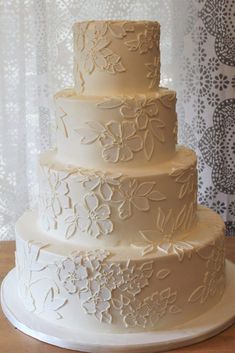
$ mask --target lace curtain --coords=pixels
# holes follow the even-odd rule
[[[145,19],[158,20],[161,24],[161,37],[162,85],[175,88],[178,97],[179,141],[197,151],[199,175],[199,201],[220,213],[226,222],[228,234],[232,234],[235,226],[235,131],[234,22],[235,0],[136,0],[0,0],[0,240],[14,239],[14,224],[25,209],[35,207],[38,190],[37,167],[37,157],[40,152],[54,145],[55,133],[55,124],[53,102],[53,93],[62,88],[73,85],[72,68],[72,25],[75,21],[89,19]]]

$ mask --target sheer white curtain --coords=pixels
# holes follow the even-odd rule
[[[55,133],[53,95],[58,89],[73,85],[72,69],[73,55],[71,27],[75,21],[89,19],[157,19],[161,24],[162,85],[175,88],[178,94],[179,132],[180,141],[198,151],[200,172],[199,187],[201,202],[217,209],[224,217],[232,230],[235,213],[234,186],[221,191],[221,187],[215,183],[212,177],[213,166],[210,162],[205,145],[209,145],[202,137],[207,128],[213,125],[212,113],[202,107],[211,105],[199,99],[202,92],[202,87],[207,85],[205,77],[200,71],[200,60],[211,50],[206,44],[199,56],[201,42],[211,36],[211,48],[217,30],[209,31],[206,25],[208,8],[216,7],[216,0],[134,0],[0,0],[0,239],[14,239],[14,223],[26,208],[35,207],[38,189],[37,168],[37,156],[41,151],[53,146]],[[229,88],[217,92],[207,91],[204,95],[211,93],[219,106],[222,93],[232,99],[231,91],[235,81],[231,79],[232,65],[221,63],[221,59],[216,59],[214,75],[210,80],[219,75],[219,64],[224,65],[222,81],[226,84],[224,76],[229,77]],[[234,0],[227,0],[227,4],[233,4]],[[207,55],[214,57],[214,52]],[[234,12],[232,8],[226,9]]]

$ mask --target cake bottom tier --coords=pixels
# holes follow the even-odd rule
[[[220,217],[212,211],[203,207],[198,208],[198,223],[193,227],[185,240],[166,245],[166,252],[157,253],[153,245],[147,254],[142,256],[137,248],[125,247],[117,247],[108,249],[86,248],[72,246],[66,242],[56,241],[41,230],[37,225],[37,215],[31,210],[20,218],[16,227],[16,261],[18,288],[19,294],[23,304],[30,311],[49,321],[66,328],[70,327],[99,332],[119,333],[158,330],[174,328],[200,315],[218,303],[223,294],[225,286],[224,235],[224,226]],[[167,246],[172,248],[170,254]],[[30,214],[31,222],[27,222]]]

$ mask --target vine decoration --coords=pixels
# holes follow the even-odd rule
[[[219,293],[221,296],[224,291],[225,285],[225,278],[224,274],[225,266],[225,253],[224,240],[225,239],[221,238],[214,242],[214,243],[211,247],[203,251],[199,249],[196,254],[202,259],[206,261],[206,270],[202,282],[190,295],[188,299],[188,303],[194,303],[198,302],[203,304],[207,301],[209,297],[212,297]]]
[[[173,170],[170,174],[171,177],[175,178],[176,184],[177,182],[180,186],[179,193],[178,195],[179,199],[183,199],[186,195],[189,195],[195,192],[197,184],[197,178],[195,166],[194,164],[191,168],[183,168],[181,167]]]
[[[189,258],[191,258],[194,247],[194,243],[184,240],[180,240],[174,239],[174,234],[179,230],[186,231],[192,223],[194,218],[194,203],[192,202],[189,206],[185,204],[175,217],[173,213],[172,208],[165,212],[159,207],[157,212],[156,225],[156,230],[142,230],[139,232],[142,239],[142,241],[131,244],[131,246],[139,250],[142,256],[152,253],[161,254],[175,254],[178,258],[180,262],[184,259],[185,255]],[[161,235],[160,241],[159,239],[159,235]],[[186,239],[188,234],[187,233],[185,237]]]
[[[16,261],[16,266],[18,282],[19,293],[28,311],[43,315],[48,315],[56,320],[64,318],[63,317],[59,310],[68,302],[67,298],[61,296],[59,288],[55,281],[51,279],[44,273],[48,266],[40,261],[40,254],[42,249],[46,248],[49,244],[42,242],[33,240],[23,243],[17,244]],[[45,287],[45,291],[41,294],[40,301],[35,294],[36,294],[41,286]],[[41,278],[37,274],[37,279],[35,279],[35,274],[42,273]]]
[[[155,47],[158,49],[159,47],[160,29],[160,26],[157,24],[153,25],[146,25],[144,31],[139,33],[138,34],[136,38],[131,40],[125,41],[125,44],[128,48],[128,50],[133,51],[139,51],[140,54],[144,54],[150,51]]]
[[[134,31],[134,26],[130,23],[125,22],[121,25],[116,24],[109,22],[97,22],[95,25],[94,22],[85,22],[83,23],[77,23],[75,26],[74,36],[76,59],[79,63],[78,72],[82,81],[83,79],[81,69],[84,69],[86,73],[90,74],[96,70],[103,71],[112,74],[122,73],[126,70],[122,62],[121,56],[112,50],[110,46],[111,40],[106,36],[108,31],[114,38],[121,39],[125,37],[128,33]]]

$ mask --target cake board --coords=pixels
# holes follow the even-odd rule
[[[21,331],[30,336],[47,343],[64,348],[86,352],[105,353],[136,352],[134,353],[161,352],[193,344],[202,341],[219,333],[231,325],[235,320],[235,302],[230,298],[234,298],[235,292],[235,265],[229,261],[226,261],[226,274],[227,282],[224,294],[220,302],[204,314],[193,320],[179,326],[175,329],[142,333],[110,334],[96,333],[92,332],[92,343],[91,340],[91,332],[89,332],[67,329],[60,326],[56,326],[32,313],[25,309],[15,289],[16,277],[16,272],[15,268],[9,272],[3,281],[1,288],[1,301],[2,309],[5,315],[12,324]]]

